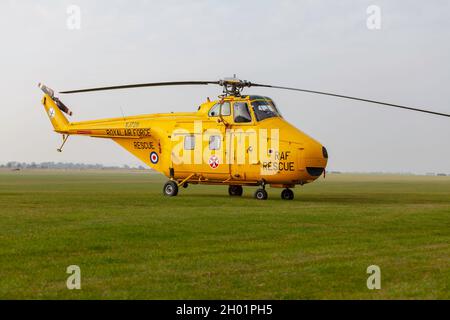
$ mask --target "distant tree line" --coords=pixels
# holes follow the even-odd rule
[[[71,163],[61,162],[43,162],[39,163],[33,162],[29,163],[21,162],[11,161],[4,164],[0,164],[0,168],[17,169],[100,169],[98,170],[105,169],[138,169],[143,170],[147,168],[140,166],[131,166],[127,165],[119,166],[107,166],[100,164]]]

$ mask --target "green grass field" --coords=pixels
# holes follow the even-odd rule
[[[350,175],[330,175],[313,184],[295,188],[295,201],[280,200],[280,189],[269,189],[269,201],[253,200],[254,188],[245,188],[243,198],[229,198],[226,187],[191,186],[174,198],[162,197],[163,177],[145,172],[58,172],[34,171],[7,172],[0,172],[0,298],[25,299],[277,299],[430,299],[450,299],[450,177]],[[80,266],[82,290],[66,289],[66,267],[74,264]],[[367,267],[374,264],[381,268],[381,290],[367,290]]]

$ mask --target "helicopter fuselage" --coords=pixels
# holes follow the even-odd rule
[[[111,139],[152,168],[180,184],[266,185],[288,188],[312,182],[324,173],[328,158],[327,151],[321,144],[292,125],[281,116],[270,98],[259,96],[228,96],[216,101],[207,101],[201,105],[196,112],[164,113],[69,123],[52,97],[46,94],[42,101],[56,132],[65,136],[78,135]]]
[[[73,114],[54,94],[53,90],[40,83],[39,86],[44,93],[43,103],[56,132],[63,134],[63,144],[57,151],[61,150],[69,135],[84,135],[95,137],[112,139],[152,168],[170,178],[163,188],[163,193],[168,196],[177,196],[179,186],[187,187],[189,183],[218,184],[229,185],[228,191],[231,196],[242,196],[244,185],[258,185],[262,187],[256,190],[255,198],[261,200],[267,199],[266,185],[286,188],[280,193],[283,200],[292,200],[295,196],[290,188],[314,181],[325,172],[328,159],[327,149],[318,142],[289,123],[283,118],[270,98],[262,96],[242,95],[243,89],[253,87],[287,90],[351,100],[382,106],[446,117],[450,117],[450,114],[419,108],[345,95],[308,89],[255,83],[234,77],[214,81],[175,81],[142,83],[61,91],[60,94],[67,94],[149,87],[197,85],[220,85],[223,89],[223,95],[219,96],[220,100],[211,102],[209,99],[198,108],[197,112],[185,113],[167,113],[69,123],[62,113]]]

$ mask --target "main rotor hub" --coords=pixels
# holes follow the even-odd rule
[[[245,80],[241,80],[237,78],[233,77],[234,78],[225,78],[221,80],[219,80],[219,86],[220,84],[223,88],[223,94],[226,96],[240,96],[242,91],[244,87],[249,87],[251,86],[251,82]]]

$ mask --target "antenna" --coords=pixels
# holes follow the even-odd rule
[[[124,122],[125,120],[125,118],[124,113],[121,106],[120,105],[120,109]]]

